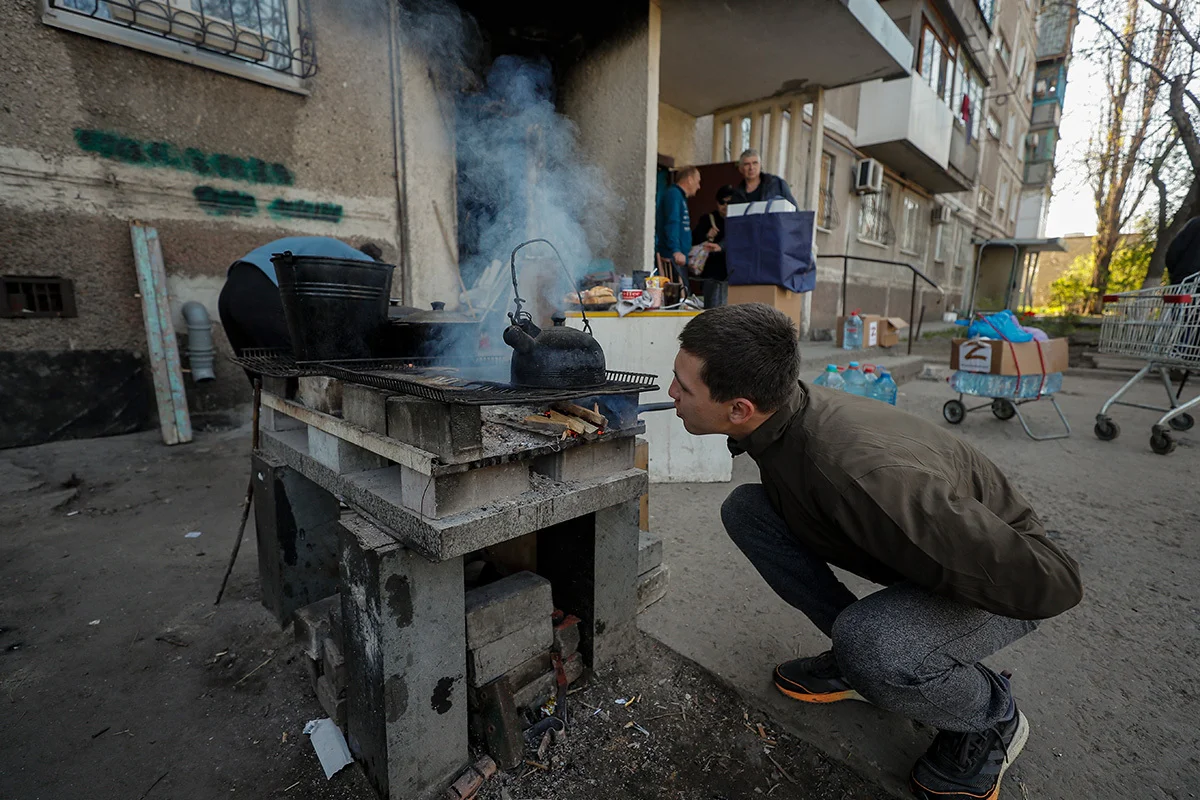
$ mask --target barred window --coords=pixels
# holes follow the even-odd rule
[[[184,43],[205,52],[298,78],[309,78],[318,70],[306,0],[47,0],[48,12],[46,21],[61,27],[139,47],[134,40],[127,41],[117,35],[124,31]]]
[[[891,185],[885,182],[880,193],[863,195],[861,199],[858,227],[858,235],[861,239],[878,244],[889,244],[892,238],[892,228],[889,215],[891,198]]]
[[[927,232],[928,228],[926,212],[919,200],[905,192],[903,196],[903,210],[901,240],[900,246],[902,251],[912,254],[920,254],[924,251]]]

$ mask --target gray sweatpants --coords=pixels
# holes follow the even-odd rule
[[[1037,628],[1037,622],[1002,617],[937,595],[910,583],[895,584],[859,600],[835,575],[828,564],[791,533],[785,521],[774,511],[761,484],[737,486],[722,505],[722,520],[729,535],[772,589],[783,599],[804,614],[833,641],[833,651],[844,678],[865,698],[877,706],[945,731],[983,731],[1009,717],[1012,697],[1007,680],[979,662]]]

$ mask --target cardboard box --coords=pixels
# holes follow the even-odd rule
[[[889,348],[899,343],[900,339],[900,332],[910,326],[902,317],[886,317],[875,315],[861,315],[864,324],[863,337],[863,348],[879,346]],[[838,316],[836,323],[836,343],[839,348],[843,345],[843,324],[846,316]]]
[[[997,375],[1028,375],[1060,372],[1067,369],[1069,361],[1068,339],[1060,338],[1040,343],[1040,356],[1038,342],[1012,343],[1000,340],[956,338],[952,340],[951,369]]]
[[[802,294],[793,292],[774,285],[729,285],[728,290],[728,304],[763,303],[769,305],[785,313],[799,327],[801,323],[802,313]]]

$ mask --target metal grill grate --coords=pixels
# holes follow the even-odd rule
[[[606,382],[597,387],[550,389],[520,387],[503,382],[508,370],[509,356],[488,356],[469,360],[419,359],[364,360],[297,364],[291,354],[281,350],[249,349],[233,361],[250,371],[273,377],[327,376],[384,390],[444,403],[470,405],[500,405],[554,402],[594,396],[632,394],[657,390],[656,375],[608,370]],[[483,374],[488,378],[466,377]]]

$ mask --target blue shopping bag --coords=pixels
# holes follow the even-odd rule
[[[776,285],[794,292],[810,292],[815,288],[816,274],[815,254],[813,250],[815,223],[815,211],[770,211],[771,204],[778,201],[767,201],[766,212],[727,217],[725,244],[729,283],[733,285]]]

